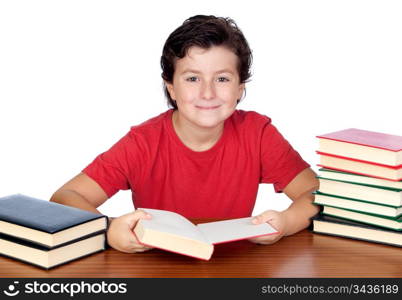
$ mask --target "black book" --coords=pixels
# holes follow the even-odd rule
[[[107,228],[107,220],[106,216],[67,206],[18,194],[0,198],[0,254],[31,263],[45,268],[49,268],[98,251],[105,250],[105,232]]]
[[[65,244],[50,248],[11,236],[5,235],[0,233],[0,254],[4,256],[8,257],[47,269],[78,259],[103,250],[105,249],[105,236],[104,232],[98,232]]]
[[[330,216],[319,214],[312,218],[312,232],[318,233],[349,238],[390,245],[395,246],[402,247],[402,232],[390,229],[370,225],[362,223]]]

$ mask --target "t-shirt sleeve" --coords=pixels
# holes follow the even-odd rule
[[[272,183],[276,192],[282,192],[285,187],[303,170],[311,166],[302,159],[298,152],[294,150],[287,140],[282,136],[275,126],[270,123],[269,122],[264,129],[261,142],[261,174],[260,183]]]
[[[129,158],[130,138],[128,134],[114,144],[110,149],[96,157],[93,162],[81,171],[97,182],[109,197],[111,197],[120,190],[126,190],[130,188],[129,175],[130,170],[128,164]]]

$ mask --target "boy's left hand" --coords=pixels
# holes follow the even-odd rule
[[[261,224],[266,222],[273,226],[278,232],[277,234],[273,234],[271,235],[258,237],[249,239],[249,241],[256,243],[265,245],[272,244],[276,242],[282,238],[285,234],[286,220],[282,212],[280,212],[273,210],[268,210],[255,217],[251,220],[255,224]]]

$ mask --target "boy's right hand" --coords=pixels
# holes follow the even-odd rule
[[[142,210],[136,210],[136,211],[121,216],[113,219],[110,223],[107,233],[107,240],[109,245],[113,248],[122,252],[130,253],[141,252],[152,249],[143,245],[139,243],[133,231],[139,219],[150,219],[151,215]]]

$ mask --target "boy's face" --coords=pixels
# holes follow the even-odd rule
[[[238,58],[233,52],[222,46],[216,46],[206,49],[194,46],[189,49],[186,56],[176,61],[174,74],[172,83],[165,83],[172,99],[176,101],[178,109],[178,117],[197,126],[212,128],[222,125],[224,121],[235,111],[237,100],[241,98],[244,90],[244,84],[240,84],[239,75],[237,69]]]

